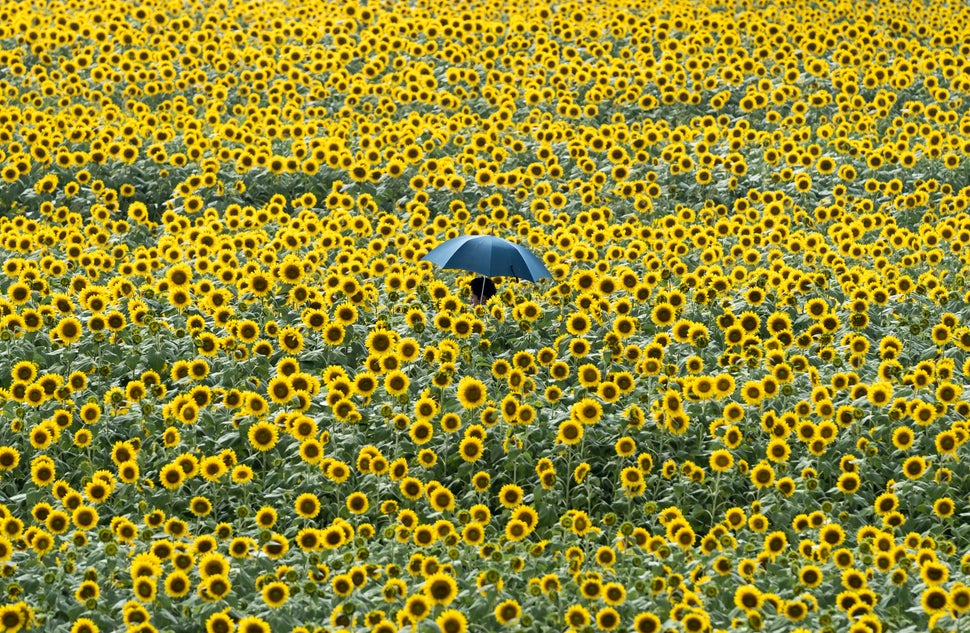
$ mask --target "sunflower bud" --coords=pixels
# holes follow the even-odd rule
[[[762,617],[759,613],[755,612],[750,612],[747,617],[748,623],[748,627],[755,631],[760,630],[763,626],[763,621]]]

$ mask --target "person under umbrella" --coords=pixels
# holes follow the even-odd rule
[[[472,280],[470,284],[471,292],[470,302],[472,306],[484,305],[490,298],[496,294],[497,288],[492,280],[484,276],[480,276]]]

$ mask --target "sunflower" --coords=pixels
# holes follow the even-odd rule
[[[164,591],[167,596],[175,598],[180,598],[186,596],[191,590],[191,581],[186,573],[181,570],[174,570],[166,576],[163,585]]]
[[[579,630],[589,625],[590,621],[589,612],[583,605],[575,604],[568,607],[563,618],[570,629]],[[583,594],[588,600],[589,597],[584,590]],[[585,580],[583,584],[585,585]]]
[[[949,604],[949,597],[947,591],[941,587],[929,587],[923,591],[920,597],[920,604],[924,611],[931,615],[944,612],[947,608]]]
[[[434,605],[448,605],[454,600],[458,592],[458,587],[456,581],[451,575],[443,573],[436,573],[426,577],[423,587],[423,592]]]
[[[250,415],[258,417],[265,415],[268,411],[268,405],[264,397],[257,393],[251,392],[246,395],[246,399],[244,411],[246,415]]]
[[[429,616],[431,612],[432,606],[431,600],[425,594],[414,594],[407,599],[404,605],[403,610],[412,622],[418,622]]]
[[[943,455],[955,455],[961,443],[955,431],[948,429],[937,433],[934,443],[937,453]]]
[[[670,304],[666,302],[658,302],[651,311],[650,316],[652,322],[658,327],[665,327],[671,325],[674,321],[676,317],[676,309]]]
[[[814,588],[819,586],[823,580],[823,575],[821,569],[815,565],[805,565],[798,573],[799,582],[803,585],[809,588]]]
[[[962,583],[956,583],[950,588],[949,599],[949,603],[952,609],[959,615],[966,614],[970,609],[970,588]]]
[[[920,456],[911,456],[904,461],[902,467],[904,475],[909,479],[915,480],[921,478],[924,473],[925,473],[927,466],[926,460]]]
[[[399,370],[392,370],[385,375],[383,384],[386,392],[392,396],[400,396],[407,393],[410,383],[408,376]]]
[[[424,485],[422,481],[414,477],[403,477],[398,483],[399,490],[404,497],[410,500],[418,500],[424,493]]]
[[[734,456],[730,451],[723,449],[714,450],[709,457],[709,464],[712,470],[719,473],[728,472],[734,465]]]
[[[603,411],[602,406],[598,401],[592,398],[585,397],[572,405],[570,411],[571,419],[585,426],[596,424],[601,419]]]
[[[924,583],[930,586],[939,586],[946,582],[949,578],[949,569],[946,565],[934,560],[928,560],[920,566],[920,576]]]
[[[736,607],[747,612],[760,610],[763,603],[763,595],[761,591],[753,585],[747,584],[745,585],[740,585],[735,591],[733,600]]]
[[[454,609],[446,609],[439,614],[435,621],[436,624],[442,633],[466,633],[468,628],[467,619],[463,613]]]
[[[427,469],[432,468],[437,463],[438,457],[437,453],[432,449],[425,448],[419,451],[418,450],[417,459],[418,464]]]
[[[500,503],[505,507],[510,509],[516,507],[523,502],[524,492],[522,488],[515,484],[507,484],[502,486],[498,495]]]
[[[614,449],[617,455],[621,457],[628,457],[634,454],[637,448],[636,442],[632,437],[626,436],[621,436],[614,444]]]
[[[852,494],[858,491],[861,485],[861,481],[859,475],[853,472],[847,472],[840,475],[836,483],[838,489],[845,494]]]
[[[845,538],[845,531],[837,524],[828,524],[821,529],[819,533],[819,539],[821,544],[827,547],[832,547],[837,546],[843,543]],[[840,548],[835,551],[833,558],[836,558],[836,563],[841,569],[848,565],[843,565],[843,561],[840,557],[848,551],[844,548]]]
[[[313,551],[322,547],[322,534],[321,530],[310,527],[300,529],[296,536],[296,543],[301,550],[308,551]],[[285,551],[285,547],[279,547],[281,556]],[[282,546],[284,542],[280,541],[278,545]]]
[[[749,405],[759,405],[765,396],[763,385],[761,381],[747,381],[742,385],[741,394],[744,402]]]
[[[476,492],[483,493],[488,491],[491,485],[491,476],[489,472],[485,471],[477,471],[472,477],[472,484]]]
[[[77,393],[82,391],[87,387],[88,381],[88,377],[84,372],[78,371],[74,371],[67,377],[67,383],[72,392]]]
[[[601,597],[607,605],[616,606],[623,604],[626,600],[627,594],[626,588],[620,582],[608,582],[603,585]]]
[[[772,438],[769,442],[766,448],[766,456],[769,460],[777,463],[787,461],[791,453],[791,449],[785,438]]]
[[[344,327],[342,324],[334,322],[323,325],[321,337],[326,344],[332,346],[337,346],[343,343],[345,338],[346,332]]]
[[[425,420],[417,420],[409,426],[409,436],[414,444],[421,445],[428,443],[432,439],[434,432],[434,428],[431,423]]]
[[[376,391],[378,384],[375,374],[368,371],[359,372],[354,378],[353,385],[353,393],[364,398],[368,398]]]
[[[89,425],[95,424],[100,419],[102,412],[101,408],[95,403],[89,402],[81,406],[79,412],[79,416],[82,422]]]
[[[284,375],[280,375],[272,378],[267,385],[267,393],[272,401],[277,404],[284,404],[291,400],[294,393],[288,377]]]
[[[298,496],[294,502],[294,509],[298,516],[305,518],[314,518],[319,514],[321,507],[318,497],[312,493],[303,493]]]
[[[261,421],[252,425],[249,429],[247,435],[250,445],[257,450],[261,452],[269,451],[277,444],[279,437],[279,430],[276,424],[265,421]]]
[[[893,431],[892,440],[894,447],[898,450],[907,450],[913,445],[915,438],[913,430],[906,426],[899,426]]]
[[[266,529],[272,528],[278,518],[278,514],[272,506],[267,505],[260,508],[255,515],[255,521],[258,527]]]
[[[579,590],[582,597],[587,600],[596,600],[600,598],[602,594],[603,586],[600,578],[596,575],[591,575],[579,583]]]
[[[465,437],[459,445],[459,453],[464,461],[469,462],[475,462],[483,455],[483,443],[479,438],[473,437]]]
[[[507,599],[498,604],[493,611],[494,616],[498,623],[502,625],[509,625],[518,620],[522,614],[521,608],[518,602],[514,599]]]
[[[465,525],[461,533],[462,540],[467,544],[473,546],[479,546],[484,540],[485,535],[484,526],[480,523],[476,521],[472,521]]]
[[[628,466],[623,469],[620,474],[620,483],[628,495],[635,496],[641,493],[645,484],[643,472],[638,466]]]
[[[325,475],[334,482],[339,484],[347,480],[351,473],[349,466],[341,461],[329,461]]]
[[[455,506],[454,495],[449,489],[439,485],[433,492],[426,490],[431,507],[437,512],[443,512],[453,510]]]
[[[557,433],[556,440],[557,444],[575,445],[581,441],[585,433],[582,423],[569,419],[560,423]]]
[[[574,336],[581,336],[587,333],[591,327],[591,322],[589,317],[585,313],[580,312],[571,314],[566,322],[567,331]]]
[[[654,614],[649,612],[641,612],[634,616],[632,630],[635,633],[659,633],[662,624],[660,618]]]
[[[776,531],[771,533],[765,538],[763,547],[766,554],[773,559],[782,553],[788,546],[787,538],[783,532],[779,531]]]
[[[429,396],[423,396],[414,403],[414,415],[417,420],[426,422],[434,418],[439,410],[438,402],[433,398]]]
[[[201,496],[195,496],[189,500],[189,509],[192,514],[199,517],[209,515],[212,510],[212,503],[208,498]]]
[[[180,465],[176,463],[171,463],[162,467],[159,473],[159,478],[163,487],[172,490],[179,488],[185,480],[185,475],[184,471]]]
[[[258,616],[244,616],[236,623],[235,632],[238,633],[271,633],[271,625]]]
[[[154,578],[146,576],[140,576],[134,579],[132,589],[136,598],[141,601],[146,603],[155,601],[157,591],[157,586]]]
[[[398,341],[397,333],[380,328],[376,328],[369,333],[365,341],[368,350],[373,356],[382,357],[388,355],[393,354]]]
[[[466,409],[474,409],[484,404],[487,396],[486,388],[483,382],[475,378],[468,376],[464,376],[459,382],[457,386],[457,397],[462,406]]]
[[[940,518],[949,518],[953,516],[955,508],[955,505],[952,499],[948,497],[942,497],[933,502],[933,510],[935,515]]]
[[[595,389],[599,384],[602,378],[599,369],[594,365],[590,363],[587,363],[580,366],[577,371],[577,378],[582,386],[588,389]]]
[[[362,492],[357,491],[350,494],[347,498],[345,504],[349,512],[356,515],[362,514],[366,512],[369,506],[369,502],[367,496]]]
[[[78,341],[82,335],[81,323],[76,317],[65,317],[60,320],[52,332],[56,340],[64,344],[70,344]]]
[[[762,461],[751,469],[750,474],[750,479],[753,485],[758,488],[766,488],[773,485],[775,476],[775,471],[767,462]]]
[[[261,591],[263,602],[271,608],[279,608],[289,599],[290,593],[289,587],[285,583],[278,581],[275,581],[264,584]]]
[[[318,464],[324,453],[324,446],[317,440],[312,438],[304,440],[300,443],[299,451],[300,459],[310,464]],[[234,470],[234,480],[236,479]]]
[[[36,363],[29,361],[18,361],[10,371],[10,376],[13,381],[27,384],[32,382],[36,377],[38,373],[38,367]]]
[[[858,591],[864,589],[866,586],[867,582],[865,574],[859,571],[860,570],[845,568],[841,575],[842,586],[851,591]],[[874,527],[874,531],[878,532]]]

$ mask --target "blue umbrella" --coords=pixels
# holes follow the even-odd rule
[[[456,269],[469,271],[490,277],[512,277],[532,281],[551,276],[549,270],[537,256],[524,247],[495,236],[485,235],[464,235],[446,241],[430,251],[422,259],[435,263],[446,269]]]

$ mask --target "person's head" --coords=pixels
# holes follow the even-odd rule
[[[486,303],[496,292],[496,287],[492,280],[483,276],[474,279],[470,284],[471,294],[471,305],[480,305]]]

